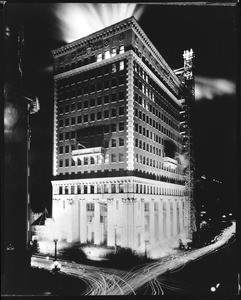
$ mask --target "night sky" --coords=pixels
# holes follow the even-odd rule
[[[195,128],[196,169],[197,176],[206,175],[210,180],[214,178],[223,182],[223,206],[235,209],[236,200],[237,170],[237,118],[239,109],[236,99],[236,87],[238,67],[237,32],[237,8],[233,6],[181,6],[153,4],[154,5],[146,5],[138,21],[143,30],[173,70],[183,66],[183,51],[191,48],[195,51],[196,101]],[[59,9],[58,4],[22,4],[6,3],[5,8],[5,22],[11,29],[20,24],[24,26],[25,43],[22,54],[24,82],[25,87],[39,98],[40,104],[40,111],[36,114],[31,116],[32,138],[31,168],[32,190],[32,206],[34,211],[42,210],[46,205],[51,210],[51,189],[52,155],[53,94],[53,74],[51,50],[65,44],[67,40],[61,22],[56,16],[56,10]],[[73,4],[78,6],[81,11],[81,4]],[[95,22],[92,15],[91,22]],[[69,4],[71,10],[74,7]],[[63,15],[66,10],[62,10]]]

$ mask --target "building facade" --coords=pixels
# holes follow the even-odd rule
[[[59,239],[71,243],[78,242],[82,244],[93,243],[97,245],[116,246],[130,248],[140,253],[146,251],[147,244],[150,249],[170,243],[174,245],[180,238],[187,238],[189,202],[185,195],[185,180],[184,167],[179,158],[183,150],[183,140],[181,122],[182,105],[185,86],[174,73],[140,27],[135,19],[131,17],[88,36],[66,45],[53,51],[54,63],[54,126],[53,171],[53,203],[52,216]]]

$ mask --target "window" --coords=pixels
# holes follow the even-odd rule
[[[91,121],[94,121],[95,119],[95,114],[93,113],[91,113],[90,118]]]
[[[144,211],[149,211],[149,203],[144,203]]]
[[[71,131],[71,139],[75,139],[75,131]]]
[[[63,167],[63,160],[59,160],[59,167]]]
[[[116,78],[112,78],[111,83],[111,87],[115,87],[117,84],[117,82]]]
[[[77,117],[77,122],[78,124],[82,123],[82,117],[80,116]]]
[[[119,131],[123,131],[124,129],[124,124],[125,123],[121,122],[119,124]]]
[[[109,133],[109,125],[104,125],[104,133]]]
[[[93,194],[94,194],[94,185],[90,185],[90,193]]]
[[[123,54],[124,52],[124,46],[122,45],[121,47],[120,45],[119,54]]]
[[[116,109],[115,108],[111,110],[111,115],[112,117],[116,117]]]
[[[125,78],[126,77],[122,76],[120,77],[119,78],[119,85],[121,85],[125,83]]]
[[[63,187],[61,186],[59,186],[59,194],[63,194]]]
[[[90,102],[90,106],[93,107],[95,106],[95,99],[91,99]]]
[[[119,162],[124,162],[124,154],[123,153],[119,153]]]
[[[104,112],[104,118],[109,118],[109,112],[110,111],[106,110]]]
[[[111,132],[116,132],[116,124],[111,124]]]
[[[69,159],[66,159],[65,162],[65,167],[68,167],[69,165]]]
[[[78,110],[82,109],[82,102],[78,102],[77,104],[77,108]]]
[[[104,83],[104,89],[108,89],[109,87],[109,81],[107,79]]]
[[[124,70],[124,61],[120,61],[119,64],[119,68],[120,72],[122,70]]]
[[[88,108],[88,100],[85,100],[84,103],[84,108]]]
[[[112,64],[112,73],[115,73],[117,69],[116,66],[116,64]]]
[[[123,183],[119,183],[119,193],[124,193],[124,184]]]
[[[104,101],[105,105],[107,103],[109,103],[109,97],[110,96],[106,95],[104,97]]]
[[[111,147],[116,147],[116,139],[112,139],[111,142]]]
[[[65,121],[65,126],[69,126],[69,118],[66,118]]]
[[[69,105],[65,105],[65,113],[68,113],[70,108]]]
[[[72,102],[71,107],[71,111],[75,111],[75,107],[76,107],[74,102],[73,104]]]
[[[90,160],[90,164],[95,164],[95,161],[93,157],[91,157]]]
[[[71,186],[71,194],[75,194],[74,186]]]
[[[101,120],[102,119],[102,115],[100,110],[98,113],[97,111],[97,120]]]
[[[98,53],[100,54],[97,54],[97,62],[98,62],[102,60],[102,53]]]
[[[116,193],[116,184],[111,184],[111,193]]]
[[[63,120],[59,120],[59,127],[63,127]]]
[[[78,157],[77,162],[78,163],[76,164],[81,165],[81,161]]]
[[[119,138],[119,146],[124,146],[124,139],[123,138]]]
[[[102,99],[103,98],[99,97],[97,99],[97,105],[101,105],[102,103]]]
[[[60,146],[59,149],[59,154],[62,154],[63,152],[63,146]]]
[[[65,153],[69,153],[69,145],[66,145],[65,148]]]
[[[69,139],[69,132],[65,132],[65,138],[66,140]]]
[[[113,48],[112,51],[112,55],[110,56],[114,57],[116,54],[116,48]]]
[[[88,165],[88,157],[84,157],[84,165]]]
[[[154,202],[154,211],[158,211],[158,203],[156,202]]]
[[[86,203],[86,210],[89,211],[94,211],[94,203]],[[86,187],[87,187],[87,186],[86,185]]]
[[[123,100],[124,98],[124,92],[122,91],[120,92],[119,93],[119,100]]]
[[[104,54],[105,58],[106,59],[110,58],[110,51],[108,50],[107,52],[106,50]]]
[[[84,115],[84,123],[87,122],[88,122],[88,115]]]
[[[111,97],[111,102],[115,102],[117,99],[117,95],[116,94],[112,94]]]
[[[114,162],[116,162],[116,154],[111,154],[111,160],[112,164]]]
[[[75,162],[72,158],[71,161],[71,166],[75,166]]]

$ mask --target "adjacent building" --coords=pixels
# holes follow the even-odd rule
[[[53,196],[52,215],[59,240],[65,240],[70,243],[78,242],[82,244],[92,243],[98,245],[127,247],[139,253],[167,244],[174,245],[180,238],[184,239],[188,237],[190,202],[185,192],[185,167],[181,159],[184,141],[182,124],[184,96],[188,94],[186,86],[176,75],[140,27],[135,18],[132,17],[59,48],[53,51],[54,63],[54,109],[53,176],[52,184]]]

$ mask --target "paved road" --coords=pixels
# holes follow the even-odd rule
[[[184,266],[192,261],[199,259],[216,251],[220,248],[224,247],[235,233],[235,222],[230,227],[226,228],[220,235],[215,238],[215,243],[209,245],[195,250],[181,251],[177,254],[169,256],[165,258],[152,263],[145,264],[132,269],[128,271],[123,271],[115,269],[103,268],[80,264],[73,262],[62,260],[58,260],[61,264],[61,272],[73,276],[78,277],[86,283],[87,289],[80,295],[122,295],[135,294],[138,289],[148,283],[149,287],[151,290],[151,294],[156,295],[163,295],[162,284],[157,279],[158,276],[168,271],[183,268]],[[53,262],[51,259],[47,260],[40,256],[32,256],[32,267],[39,267],[51,270],[51,266]]]

